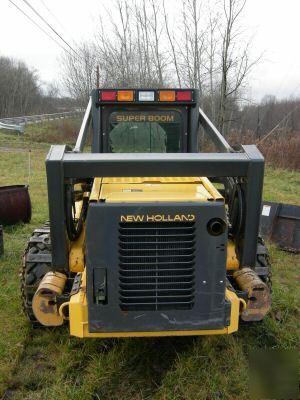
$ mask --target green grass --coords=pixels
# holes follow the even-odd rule
[[[249,399],[249,355],[252,349],[296,349],[299,345],[299,273],[300,256],[280,251],[272,245],[270,249],[273,267],[273,302],[272,313],[261,323],[241,326],[239,331],[232,336],[181,338],[149,338],[82,340],[69,336],[67,327],[47,330],[31,330],[21,311],[18,274],[25,243],[32,230],[47,220],[47,199],[44,162],[49,146],[26,138],[0,134],[0,185],[28,183],[28,150],[30,146],[31,163],[30,190],[33,208],[33,217],[30,224],[5,228],[4,237],[5,254],[0,259],[0,397],[5,394],[5,399],[60,399],[83,399],[87,400],[110,399],[144,399],[167,400],[185,399],[224,400]],[[289,202],[299,204],[299,191],[300,173],[267,168],[264,197],[268,200]]]
[[[270,167],[266,167],[266,174],[264,184],[264,200],[269,201],[280,203],[280,202],[298,205],[300,205],[300,173],[296,171],[290,171],[281,169],[277,169]]]

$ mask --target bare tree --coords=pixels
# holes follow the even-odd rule
[[[162,31],[162,27],[159,23],[159,17],[160,9],[155,0],[150,0],[152,11],[151,19],[149,21],[149,26],[151,27],[153,39],[152,48],[153,58],[155,63],[158,79],[158,83],[161,88],[165,84],[163,75],[164,63],[164,54],[160,50],[160,46]]]
[[[98,62],[100,66],[103,79],[102,84],[112,86],[120,86],[124,87],[135,86],[145,87],[150,86],[163,86],[167,80],[167,65],[165,53],[161,48],[163,29],[161,22],[161,11],[156,1],[152,0],[148,3],[144,0],[138,2],[130,1],[125,3],[120,0],[111,3],[114,5],[113,12],[107,13],[110,15],[109,20],[109,36],[103,28],[103,16],[100,20],[100,24],[101,28],[97,35],[95,46]]]
[[[95,85],[96,58],[93,44],[88,43],[84,43],[76,48],[76,54],[64,53],[62,57],[63,79],[63,83],[72,97],[76,98],[83,104],[85,104],[91,90]]]
[[[218,77],[220,69],[220,63],[217,57],[217,53],[219,40],[217,33],[218,22],[220,18],[220,14],[217,12],[215,10],[213,14],[211,10],[209,10],[208,20],[209,20],[208,26],[206,32],[207,32],[206,45],[204,49],[206,56],[206,62],[204,67],[208,75],[209,80],[207,97],[209,102],[208,113],[213,122],[216,122],[216,112],[217,114],[216,106],[217,96],[218,98],[217,89],[217,85]]]
[[[165,25],[166,32],[168,40],[171,50],[172,59],[176,73],[177,81],[178,81],[178,85],[180,88],[182,87],[181,78],[178,61],[178,56],[177,52],[175,48],[176,43],[175,42],[175,37],[171,33],[169,26],[168,14],[167,14],[165,5],[165,1],[163,0],[163,13]]]
[[[182,71],[184,75],[185,66],[188,71],[188,82],[185,83],[191,87],[197,87],[201,89],[200,75],[199,70],[200,66],[199,64],[199,60],[201,57],[199,54],[199,44],[202,39],[202,35],[198,37],[199,29],[199,22],[200,18],[199,15],[198,2],[195,0],[184,0],[182,4],[182,10],[183,22],[182,20],[184,31],[183,41],[181,44],[183,49],[181,53],[183,57]]]
[[[247,0],[218,0],[211,3],[200,0],[181,0],[181,17],[174,22],[170,20],[170,9],[175,3],[165,0],[161,2],[154,0],[111,0],[107,12],[101,15],[95,40],[78,47],[77,51],[81,58],[66,55],[63,63],[65,83],[70,92],[80,98],[86,98],[93,85],[95,64],[100,66],[100,86],[121,87],[159,87],[179,85],[181,87],[193,87],[199,89],[201,105],[218,125],[225,134],[236,115],[236,104],[239,100],[246,78],[254,63],[249,58],[249,43],[245,43],[241,30],[241,17]]]
[[[244,83],[246,78],[254,64],[258,61],[256,60],[251,62],[249,58],[249,50],[250,42],[246,42],[246,44],[241,46],[238,45],[239,41],[244,42],[241,38],[242,34],[239,20],[246,4],[246,0],[223,0],[223,14],[225,18],[225,22],[222,35],[221,64],[222,66],[221,71],[220,94],[219,106],[218,125],[220,131],[226,133],[228,130],[228,126],[231,122],[229,104],[234,104],[237,100],[239,95],[239,91]]]

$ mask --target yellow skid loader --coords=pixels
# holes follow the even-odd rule
[[[49,210],[49,222],[34,231],[25,251],[21,283],[24,310],[33,326],[60,326],[67,320],[71,335],[83,338],[94,337],[120,337],[230,334],[238,330],[240,318],[245,321],[260,321],[266,316],[271,304],[271,274],[268,253],[259,234],[259,225],[265,160],[254,145],[231,147],[208,118],[199,106],[199,92],[193,89],[96,89],[92,91],[75,147],[56,145],[51,147],[46,160]],[[218,151],[211,153],[201,151],[200,137],[205,132]]]

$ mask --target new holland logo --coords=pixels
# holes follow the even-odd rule
[[[123,222],[188,222],[195,221],[195,217],[196,218],[194,214],[176,214],[172,215],[168,214],[146,214],[142,215],[136,214],[138,215],[121,215],[120,217],[120,221]]]

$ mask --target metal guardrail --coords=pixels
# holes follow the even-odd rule
[[[36,115],[24,116],[5,118],[0,119],[0,129],[5,129],[10,130],[17,131],[23,134],[25,126],[29,124],[38,123],[46,121],[50,121],[60,119],[71,118],[84,113],[84,109],[76,109],[76,110],[65,112]]]
[[[17,131],[21,134],[25,133],[24,132],[24,125],[19,125],[5,124],[0,121],[0,129],[4,129],[8,130]]]

